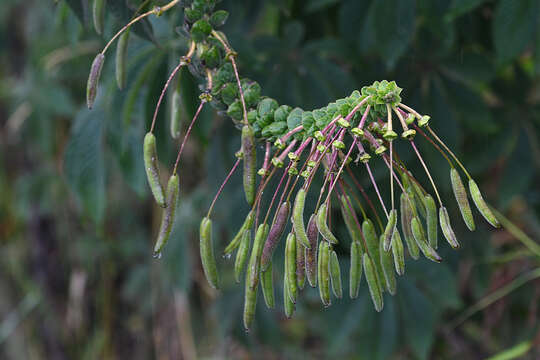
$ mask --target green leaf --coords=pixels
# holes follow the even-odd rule
[[[79,112],[72,127],[70,138],[65,150],[64,159],[64,170],[66,179],[77,199],[81,204],[85,212],[95,223],[100,224],[103,222],[106,202],[105,193],[105,175],[104,152],[103,142],[104,142],[103,130],[104,126],[104,114],[102,110],[95,107],[92,111],[84,109]]]
[[[89,16],[89,4],[88,0],[65,0],[68,5],[73,11],[82,24],[84,25],[88,24]]]
[[[487,0],[453,0],[449,9],[447,13],[444,18],[447,21],[452,21],[460,16],[472,11]]]
[[[522,53],[533,40],[534,26],[539,15],[539,3],[535,0],[522,0],[518,1],[512,0],[502,0],[498,5],[495,14],[493,25],[493,35],[496,53],[499,63],[505,63],[512,60]]]

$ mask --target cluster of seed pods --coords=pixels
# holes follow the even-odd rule
[[[212,210],[226,183],[242,162],[243,168],[243,183],[246,200],[251,207],[239,231],[222,251],[229,256],[235,253],[234,272],[237,283],[245,276],[244,326],[248,330],[252,325],[259,286],[269,309],[275,306],[272,257],[281,240],[285,238],[283,279],[284,313],[290,318],[306,281],[313,287],[318,287],[322,304],[329,307],[333,295],[338,298],[343,297],[342,272],[335,246],[343,241],[334,234],[332,223],[333,208],[338,208],[350,236],[349,296],[357,298],[363,274],[376,311],[383,310],[383,292],[396,293],[396,276],[405,273],[405,246],[411,259],[418,259],[420,254],[437,263],[442,260],[438,252],[438,227],[451,248],[459,248],[459,243],[452,229],[449,216],[428,168],[414,140],[419,135],[448,161],[452,187],[465,224],[472,231],[475,227],[469,196],[485,219],[496,228],[499,224],[465,167],[429,125],[429,116],[421,114],[401,101],[401,89],[393,82],[376,82],[324,107],[310,111],[279,104],[273,99],[261,95],[261,88],[256,82],[239,76],[235,53],[224,34],[214,29],[224,23],[227,17],[224,11],[213,11],[214,1],[175,1],[137,17],[120,30],[93,62],[87,86],[88,107],[93,105],[105,53],[111,42],[118,37],[127,42],[127,29],[145,15],[160,14],[178,4],[184,6],[185,21],[182,28],[191,45],[169,77],[158,100],[151,127],[144,139],[144,161],[149,184],[156,202],[163,207],[163,216],[154,250],[155,257],[160,255],[170,235],[179,191],[178,165],[185,144],[203,106],[210,104],[241,128],[241,145],[236,162],[218,191],[200,225],[200,252],[203,269],[210,285],[217,289],[220,283],[212,237]],[[185,66],[206,81],[199,106],[180,143],[179,152],[166,188],[161,186],[154,131],[159,107],[169,85],[179,70]],[[429,180],[430,189],[425,189],[394,150],[393,141],[405,141],[423,168],[423,177]],[[371,168],[371,161],[382,161],[388,169],[390,200],[384,200]],[[117,52],[117,76],[119,87],[125,80],[124,57],[126,43],[120,42]],[[310,215],[305,212],[306,198],[311,190],[318,197],[314,211]],[[179,137],[181,124],[172,118],[170,131],[175,139]],[[258,170],[257,151],[258,146],[265,150],[261,166]],[[468,178],[468,193],[457,170],[462,171]],[[263,193],[268,190],[272,195],[269,204],[263,203]],[[272,179],[277,179],[275,188],[269,189]],[[367,182],[372,189],[366,189],[361,185]],[[319,175],[322,183],[314,180]]]

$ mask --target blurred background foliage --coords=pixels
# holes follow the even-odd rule
[[[142,161],[142,138],[169,70],[186,50],[186,42],[177,34],[183,14],[175,10],[136,26],[129,45],[128,85],[117,91],[114,79],[114,52],[108,54],[95,110],[85,110],[85,84],[92,59],[114,32],[127,22],[142,0],[108,0],[104,36],[97,36],[91,24],[91,0],[28,1],[2,0],[0,9],[0,357],[5,359],[222,358],[241,359],[270,358],[421,359],[540,358],[540,297],[540,176],[540,0],[336,0],[222,1],[218,6],[231,12],[224,30],[238,52],[241,73],[260,82],[264,93],[283,103],[308,109],[322,106],[378,79],[397,80],[405,102],[432,116],[432,125],[459,155],[481,184],[487,199],[500,211],[505,228],[493,231],[484,222],[473,234],[467,231],[453,202],[447,167],[436,152],[425,146],[421,147],[447,200],[462,250],[441,249],[444,262],[438,265],[423,259],[408,262],[395,297],[386,296],[383,313],[373,311],[365,283],[358,300],[343,299],[324,309],[315,290],[305,289],[292,320],[285,320],[280,300],[277,310],[267,310],[260,296],[253,330],[246,335],[241,324],[243,287],[234,283],[231,259],[218,259],[224,285],[219,293],[209,288],[202,273],[198,253],[198,225],[222,179],[233,164],[240,136],[229,120],[206,108],[180,165],[181,198],[172,237],[161,260],[151,258],[151,248],[160,213],[149,196]],[[247,213],[239,176],[234,176],[214,211],[216,252],[220,253]],[[168,105],[159,114],[157,130],[159,156],[166,174],[174,159],[177,144],[170,139]],[[186,70],[180,75],[185,121],[191,117],[197,104],[198,82]],[[346,270],[347,246],[338,248]],[[385,177],[384,167],[377,167],[376,176]],[[148,1],[146,7],[166,2]],[[344,227],[337,231],[346,237]]]

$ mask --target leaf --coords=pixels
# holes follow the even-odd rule
[[[84,25],[88,24],[89,16],[90,16],[88,0],[65,0],[68,5],[73,11],[82,24]]]
[[[487,0],[453,0],[447,13],[444,17],[445,21],[451,21],[467,13],[472,11]]]
[[[534,26],[539,15],[539,3],[535,0],[522,0],[518,1],[512,0],[502,0],[499,3],[495,12],[493,27],[493,35],[495,48],[497,55],[498,63],[504,63],[509,62],[523,52],[533,39]]]
[[[64,171],[66,179],[77,199],[81,203],[84,210],[95,223],[100,224],[103,222],[106,202],[105,191],[104,136],[103,137],[104,118],[104,114],[101,109],[95,108],[91,110],[84,109],[80,111],[76,117],[75,122],[71,130],[71,135],[64,154]]]

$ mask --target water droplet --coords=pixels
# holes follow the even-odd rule
[[[162,253],[160,252],[154,252],[152,256],[153,256],[153,258],[157,259],[161,259],[162,255]]]

